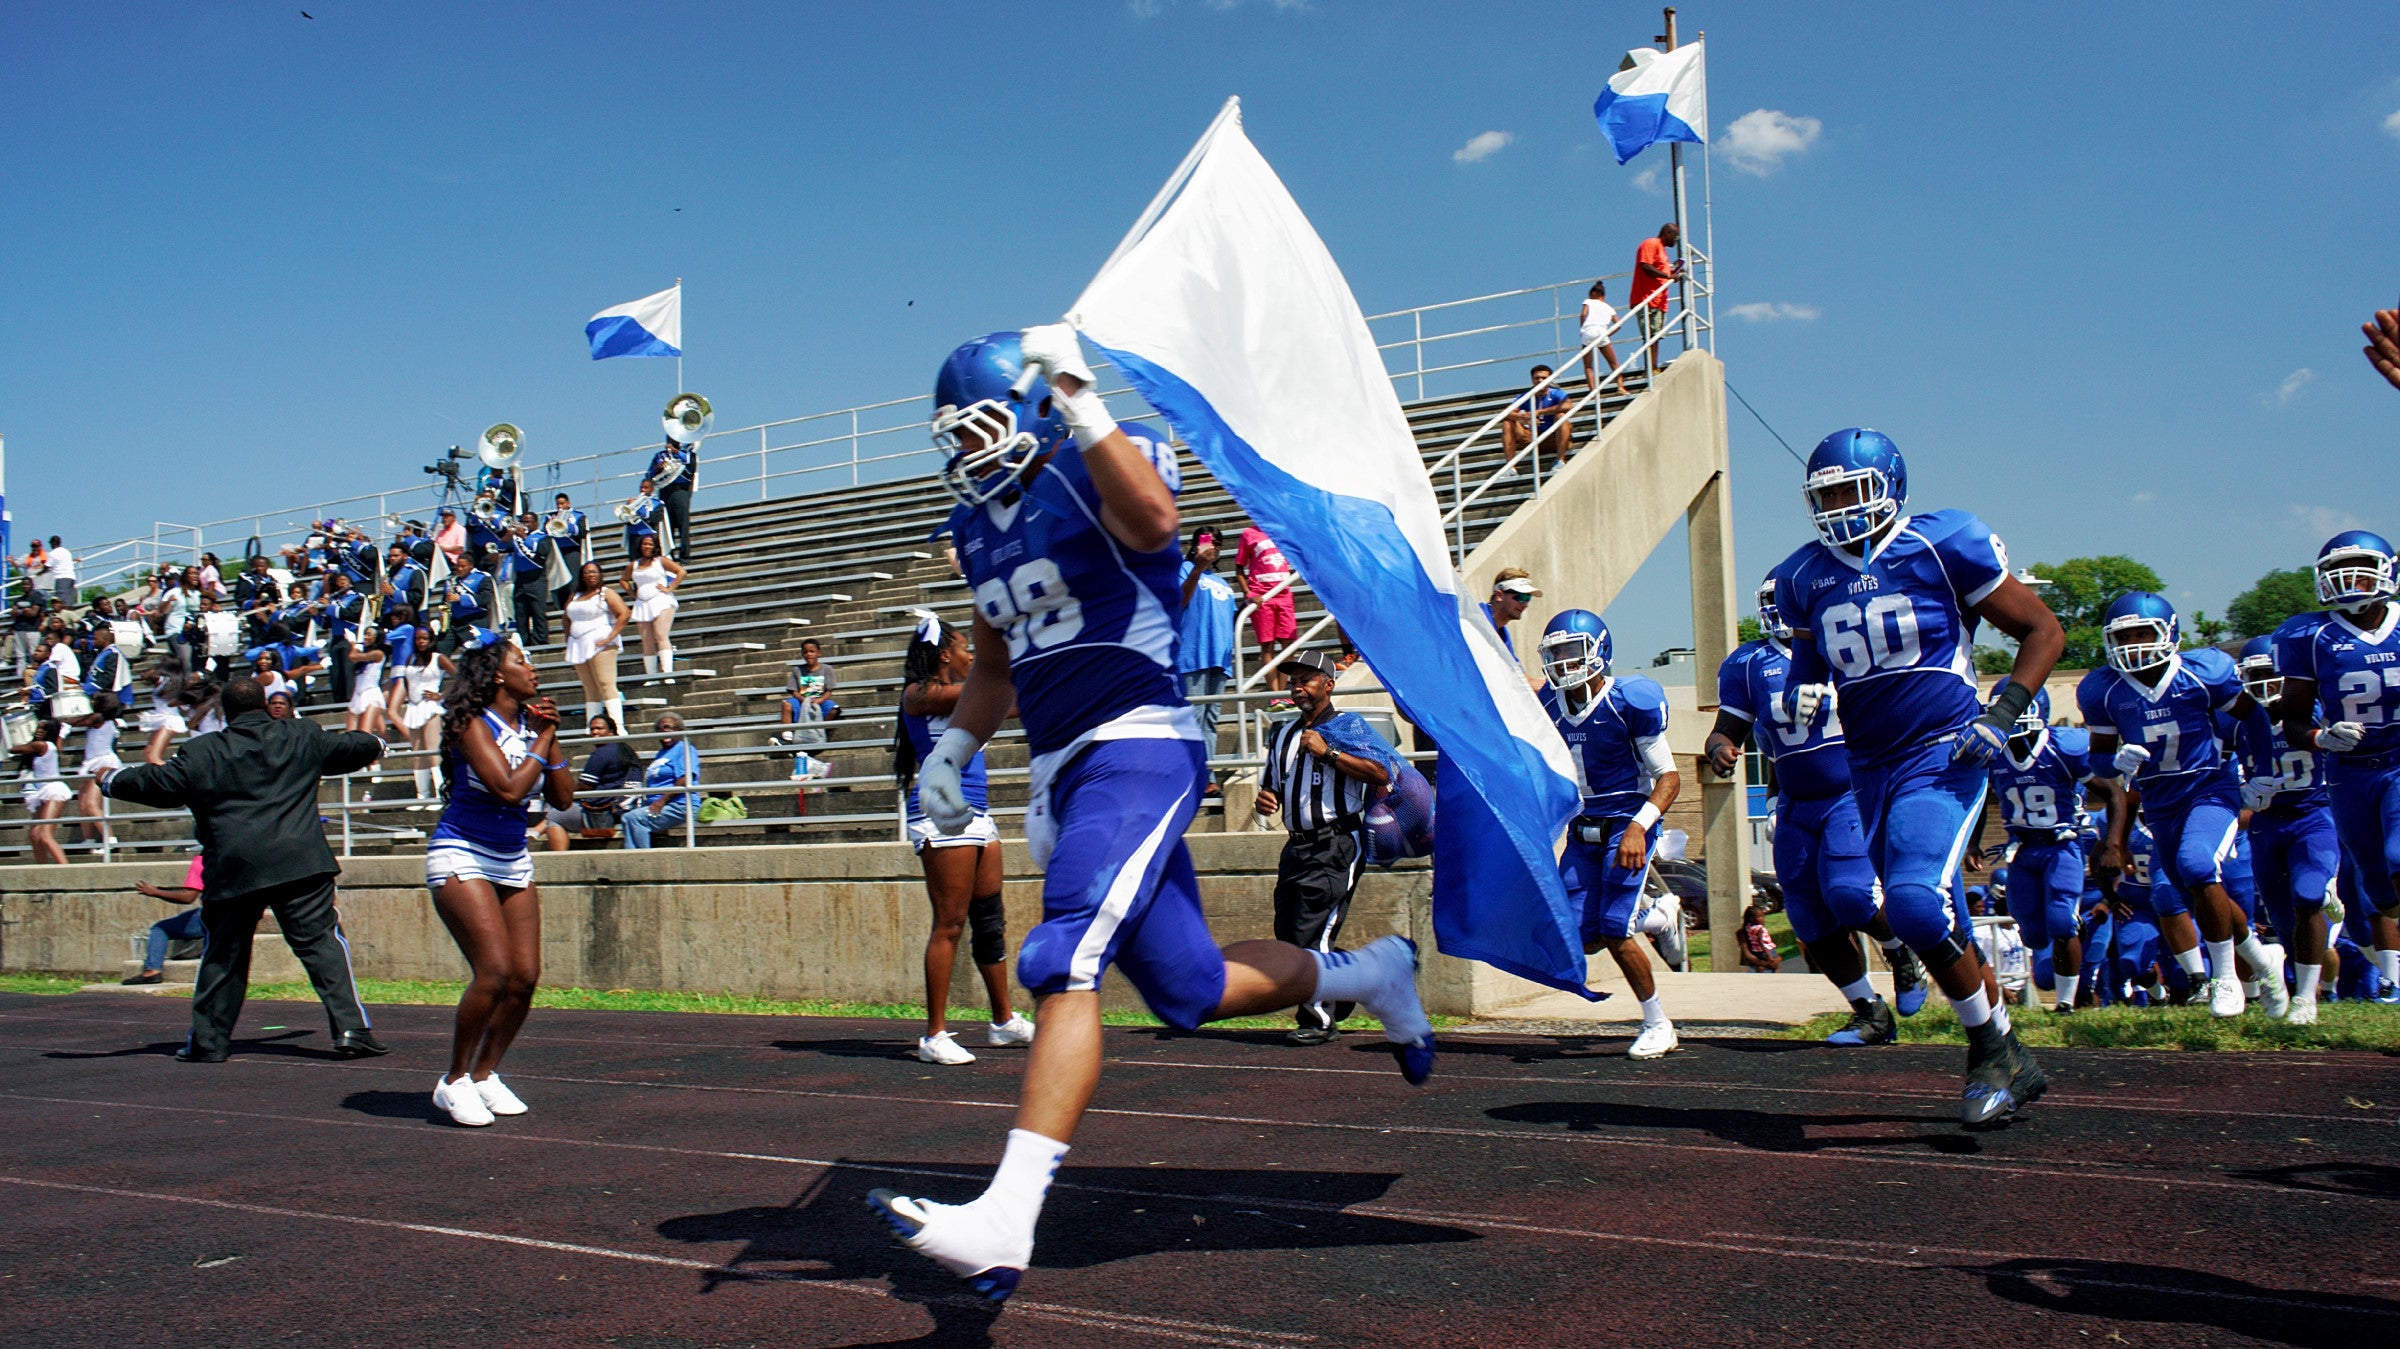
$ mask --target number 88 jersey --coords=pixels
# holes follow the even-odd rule
[[[1033,754],[1048,753],[1141,707],[1185,707],[1174,666],[1180,613],[1179,550],[1172,541],[1158,552],[1137,554],[1101,525],[1102,502],[1077,450],[1057,451],[1020,492],[999,494],[979,506],[960,506],[947,523],[978,613],[1007,643],[1020,719]],[[1172,448],[1142,427],[1121,428],[1154,461],[1171,490],[1177,485]]]
[[[1854,762],[1874,764],[1953,735],[1981,713],[1971,651],[1979,621],[1972,610],[2009,576],[2005,545],[1977,517],[1964,511],[1944,510],[1903,518],[1865,559],[1814,541],[1803,546],[1778,567],[1777,606],[1797,631],[1806,631],[1838,691],[1849,754]]]

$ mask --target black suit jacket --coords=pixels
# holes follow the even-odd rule
[[[383,740],[369,733],[330,731],[304,718],[277,720],[258,710],[237,716],[223,731],[191,737],[168,763],[127,767],[108,778],[106,790],[111,797],[157,807],[185,807],[193,813],[196,835],[206,858],[204,900],[221,900],[340,871],[318,818],[317,788],[322,776],[344,774],[373,764],[383,752]]]

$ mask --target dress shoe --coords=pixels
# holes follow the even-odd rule
[[[228,1060],[228,1051],[220,1050],[211,1052],[205,1051],[196,1051],[188,1045],[175,1051],[173,1056],[176,1061],[187,1063],[222,1063]]]
[[[121,980],[121,985],[128,986],[155,985],[163,983],[163,971],[143,971],[133,976]]]
[[[344,1058],[359,1058],[385,1055],[390,1052],[390,1047],[376,1039],[369,1030],[338,1034],[333,1043],[334,1052]]]

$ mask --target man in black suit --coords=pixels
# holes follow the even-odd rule
[[[189,808],[206,863],[202,908],[206,947],[194,991],[192,1032],[178,1060],[222,1063],[245,996],[257,921],[270,909],[276,914],[284,939],[304,966],[332,1024],[334,1051],[348,1058],[383,1054],[356,991],[335,907],[338,866],[320,825],[317,798],[319,779],[368,767],[380,757],[384,742],[370,733],[330,731],[305,718],[272,719],[259,681],[244,675],[225,684],[219,705],[229,723],[223,731],[190,737],[168,763],[115,769],[101,780],[104,794],[143,805]]]

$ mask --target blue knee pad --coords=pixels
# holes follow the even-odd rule
[[[1779,801],[1774,846],[1774,866],[1785,895],[1785,912],[1797,940],[1810,944],[1871,923],[1878,911],[1876,878],[1853,794],[1843,793],[1815,801]]]
[[[2022,842],[2009,867],[2008,907],[2028,948],[2049,949],[2056,941],[2076,936],[2079,902],[2083,894],[2085,870],[2082,848],[2075,840]]]
[[[1898,938],[1932,962],[1945,966],[1958,958],[1957,939],[1968,942],[1970,930],[1958,881],[1963,858],[1982,808],[1989,775],[1981,765],[1951,763],[1952,745],[1943,741],[1919,747],[1886,764],[1853,767],[1853,782],[1870,857],[1884,884],[1886,918]]]
[[[2394,876],[2400,876],[2400,766],[2366,769],[2343,764],[2341,756],[2333,755],[2327,773],[2328,793],[2340,845],[2357,877],[2357,886],[2343,890],[2346,906],[2387,912],[2395,905]]]
[[[1587,947],[1600,940],[1621,940],[1634,935],[1648,867],[1629,872],[1615,865],[1616,852],[1631,821],[1618,821],[1606,831],[1606,842],[1594,843],[1580,838],[1581,820],[1572,826],[1559,862],[1562,881],[1569,900],[1580,911],[1580,934]],[[1656,826],[1652,827],[1649,837],[1654,845]]]
[[[2191,896],[2210,883],[2225,884],[2225,872],[2238,844],[2238,797],[2233,796],[2229,784],[2225,790],[2204,793],[2175,812],[2145,810],[2156,844],[2155,859],[2171,884]]]
[[[2289,814],[2263,813],[2253,816],[2250,832],[2251,864],[2258,896],[2276,930],[2288,944],[2295,938],[2299,923],[2324,905],[2328,887],[2340,865],[2340,851],[2330,810],[2312,809]]]

